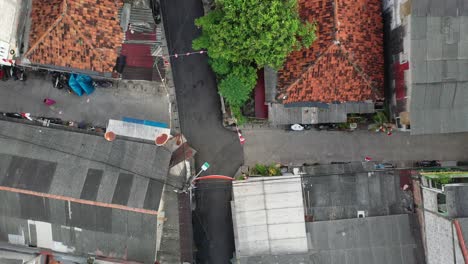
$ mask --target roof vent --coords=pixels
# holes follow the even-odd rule
[[[366,216],[365,215],[365,211],[358,211],[357,214],[357,218],[365,218]]]

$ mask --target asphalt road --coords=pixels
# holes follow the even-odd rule
[[[437,160],[453,160],[464,161],[468,160],[468,133],[428,135],[417,135],[412,136],[406,132],[394,132],[390,137],[383,133],[374,133],[366,131],[344,132],[337,131],[331,132],[314,130],[297,132],[288,132],[281,130],[244,129],[243,134],[246,139],[245,149],[245,164],[252,165],[256,163],[269,164],[279,162],[283,164],[326,163],[337,161],[363,161],[366,156],[370,157],[375,160],[394,161]]]
[[[197,54],[177,58],[171,56],[171,61],[174,77],[181,129],[191,145],[197,150],[196,161],[198,168],[204,161],[209,162],[211,166],[206,174],[215,174],[233,176],[243,161],[243,151],[240,145],[236,134],[225,129],[222,125],[219,97],[217,93],[215,76],[209,67],[206,54]],[[203,186],[217,184],[214,188],[200,188],[196,193],[197,208],[194,214],[195,241],[198,251],[197,255],[199,263],[228,263],[233,254],[234,248],[231,214],[229,204],[231,197],[230,184],[222,183],[207,183]],[[201,0],[161,0],[161,6],[166,35],[168,42],[169,54],[192,52],[191,43],[200,33],[194,24],[194,19],[203,15],[203,9]]]

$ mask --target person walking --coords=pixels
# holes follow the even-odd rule
[[[51,106],[55,104],[57,102],[54,100],[49,98],[45,98],[43,101],[47,106]]]

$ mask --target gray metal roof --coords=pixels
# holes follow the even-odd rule
[[[412,8],[412,16],[449,16],[464,15],[468,15],[468,2],[461,0],[447,0],[443,1],[437,0],[412,0],[411,4]]]
[[[291,264],[295,263],[312,264],[321,264],[325,263],[372,264],[376,263],[391,264],[409,264],[424,263],[424,255],[415,217],[414,215],[396,215],[348,219],[331,221],[315,222],[305,223],[310,240],[312,249],[306,254],[274,255],[268,255],[244,258],[240,258],[240,263],[245,264],[262,264],[279,263]]]
[[[55,243],[50,244],[54,250],[62,249],[78,255],[95,254],[150,263],[154,258],[156,247],[156,230],[157,216],[143,210],[136,212],[122,209],[118,206],[156,211],[159,207],[163,187],[168,171],[171,154],[167,149],[150,144],[121,140],[110,142],[99,136],[4,121],[0,121],[0,199],[0,240],[12,243],[39,245],[49,248],[42,236],[49,238]],[[36,192],[31,194],[21,193],[25,191]],[[86,204],[80,201],[91,201]],[[103,204],[92,204],[98,202]]]
[[[88,205],[41,197],[5,191],[0,191],[0,241],[23,245],[29,245],[52,249],[56,251],[84,256],[92,254],[149,263],[153,261],[156,248],[157,216],[128,211],[119,209]]]
[[[364,264],[381,263],[386,264],[415,263],[424,263],[424,258],[420,240],[419,238],[416,220],[414,216],[403,214],[405,215],[394,215],[374,217],[358,218],[341,220],[307,223],[307,230],[310,236],[312,248],[318,252],[315,255],[315,263],[355,263]]]
[[[308,124],[333,123],[342,123],[347,122],[347,114],[356,113],[375,113],[374,103],[368,102],[355,102],[357,103],[347,102],[349,103],[333,104],[326,104],[320,103],[321,105],[326,106],[325,108],[321,107],[314,107],[310,106],[310,103],[298,103],[296,107],[289,107],[285,105],[277,103],[273,103],[269,105],[269,119],[274,125],[295,124],[293,123]]]
[[[413,202],[410,194],[401,190],[399,174],[392,171],[375,172],[370,174],[361,170],[351,170],[357,168],[351,164],[347,166],[339,165],[309,167],[315,171],[307,171],[314,174],[303,176],[303,187],[305,208],[306,214],[313,217],[314,221],[321,221],[352,218],[357,218],[357,211],[365,211],[367,216],[376,216],[407,213]]]
[[[277,71],[274,69],[267,66],[264,69],[265,92],[265,98],[266,102],[276,102],[277,84]]]
[[[166,178],[171,154],[167,149],[153,145],[123,140],[117,140],[113,142],[107,142],[103,137],[35,126],[26,125],[12,122],[0,121],[0,185],[52,194],[116,204],[125,205],[137,208],[158,209],[159,199],[148,200],[145,198],[162,192],[163,183]]]
[[[411,56],[410,60],[412,85],[411,90],[411,104],[410,109],[412,134],[426,134],[460,132],[468,131],[468,2],[455,0],[444,1],[432,0],[417,0],[412,2],[413,14],[411,18]]]

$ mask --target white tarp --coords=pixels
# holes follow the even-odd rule
[[[140,124],[127,122],[119,120],[114,120],[110,119],[107,127],[106,131],[111,131],[117,135],[135,138],[153,141],[155,141],[156,137],[164,133],[170,136],[170,129],[166,128],[157,127]]]

